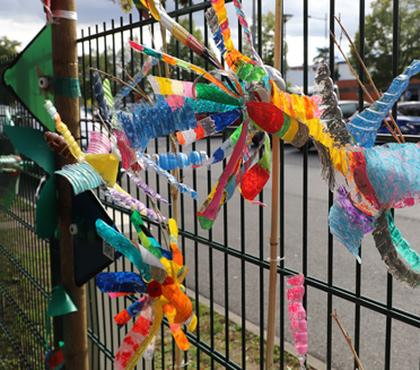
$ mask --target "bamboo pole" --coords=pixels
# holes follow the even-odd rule
[[[279,146],[280,144],[278,136],[272,134],[272,196],[270,248],[269,287],[268,307],[267,328],[266,355],[265,370],[273,369],[273,362],[274,342],[276,327],[276,313],[277,291],[277,260],[279,240],[278,230],[279,220],[279,193],[280,189],[279,182],[280,155]],[[280,69],[281,65],[282,40],[283,12],[283,0],[276,0],[275,17],[274,68]]]
[[[84,287],[77,287],[74,280],[74,258],[72,238],[69,232],[69,226],[71,222],[71,207],[72,201],[70,185],[66,181],[58,180],[58,195],[60,238],[61,281],[77,307],[77,312],[63,316],[63,330],[65,365],[66,369],[88,370],[88,362],[87,321],[86,308],[86,291]],[[77,37],[76,20],[60,18],[52,25],[53,58],[54,77],[78,79],[77,48],[76,41]],[[55,95],[55,105],[62,119],[75,137],[79,137],[79,99],[66,96]],[[52,11],[76,11],[76,0],[55,0],[52,4]]]

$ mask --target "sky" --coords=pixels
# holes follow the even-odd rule
[[[5,36],[11,39],[18,40],[24,47],[42,27],[45,22],[42,6],[40,0],[2,0],[2,5],[0,9],[0,37]],[[303,65],[303,0],[284,0],[285,13],[292,16],[286,25],[286,38],[289,48],[287,59],[289,66]],[[99,23],[101,28],[103,22],[110,24],[111,19],[118,19],[123,14],[118,5],[109,0],[79,0],[77,4],[78,8],[78,22],[79,36],[81,30]],[[309,62],[316,54],[316,48],[326,46],[327,42],[325,38],[325,23],[323,19],[329,10],[329,0],[309,1],[309,44]],[[338,0],[336,4],[336,14],[340,16],[350,35],[354,35],[358,28],[359,11],[358,2],[354,0]],[[243,0],[243,7],[251,24],[252,10],[252,0]],[[234,10],[231,3],[228,7],[230,17],[233,36],[237,36],[236,22],[234,22]],[[263,14],[274,9],[275,0],[262,0]],[[198,27],[203,29],[202,16],[194,20]],[[367,0],[366,5],[366,14],[369,14],[371,0]],[[348,51],[348,45],[343,41],[343,48]],[[193,2],[199,4],[202,0],[197,0]]]

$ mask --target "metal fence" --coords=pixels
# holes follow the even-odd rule
[[[283,369],[297,366],[290,343],[285,296],[285,277],[298,272],[306,274],[307,293],[305,300],[308,316],[310,351],[308,365],[318,368],[352,369],[356,366],[343,338],[330,317],[335,308],[353,339],[355,348],[368,369],[415,369],[420,361],[418,351],[420,320],[418,293],[392,280],[369,239],[362,245],[362,265],[356,263],[342,246],[336,244],[328,231],[327,214],[334,197],[320,180],[317,157],[307,145],[301,152],[281,144],[280,180],[280,256],[285,258],[278,263],[279,284],[275,360],[275,368]],[[186,196],[180,195],[180,232],[182,249],[190,269],[186,285],[198,317],[198,331],[187,334],[193,346],[184,356],[185,368],[208,369],[218,368],[237,369],[264,369],[264,340],[268,291],[268,238],[270,226],[270,182],[259,198],[267,207],[259,207],[246,203],[238,194],[226,205],[211,231],[201,231],[195,216],[198,204]],[[10,211],[2,213],[1,227],[8,230],[0,240],[0,258],[16,281],[1,283],[0,328],[20,356],[21,368],[41,368],[45,301],[50,288],[50,255],[48,242],[36,238],[33,232],[34,193],[39,177],[24,173],[18,199]],[[137,38],[141,43],[161,45],[160,26],[147,19],[130,17],[82,30],[78,40],[81,88],[82,92],[81,143],[86,144],[88,130],[99,129],[90,110],[92,91],[90,82],[91,66],[126,80],[137,71],[142,60],[127,47],[127,40]],[[92,280],[88,285],[89,354],[91,369],[113,369],[113,357],[128,328],[117,329],[112,317],[127,304],[127,298],[112,300],[99,292]],[[204,13],[210,2],[192,2],[187,6],[180,6],[177,1],[167,1],[166,5],[171,16],[184,22],[191,30],[200,31],[204,42],[210,43]],[[222,165],[209,169],[182,170],[181,177],[201,194],[206,194],[223,169]],[[173,368],[175,350],[167,328],[163,324],[151,367],[158,369]],[[308,0],[303,0],[299,8],[302,15],[303,87],[306,93],[311,83],[308,78],[311,7]],[[129,222],[129,212],[104,199],[107,210],[121,231],[132,238],[134,231]],[[393,30],[392,70],[397,75],[398,50],[399,1],[393,0]],[[419,240],[415,231],[419,221],[414,214],[397,212],[396,217],[411,240]],[[256,2],[256,41],[258,52],[262,51],[262,17],[268,3],[261,0]],[[151,173],[145,173],[145,180],[168,199],[171,191],[166,183]],[[360,52],[364,53],[365,0],[359,0]],[[221,143],[221,137],[208,139],[194,145],[193,149],[211,152]],[[198,59],[177,43],[168,39],[172,52],[198,64]],[[334,30],[333,15],[343,6],[331,0],[318,13],[329,12],[329,29]],[[157,153],[170,150],[170,141],[159,139],[149,144],[148,153]],[[147,200],[124,175],[120,182],[126,190],[148,204]],[[111,270],[133,269],[127,261],[121,260],[110,266]],[[329,59],[331,70],[335,65],[335,49],[331,39],[329,45]],[[169,217],[173,214],[173,205],[161,205],[162,212]],[[237,32],[237,45],[242,49],[242,34]],[[150,223],[154,233],[160,238],[159,230]],[[19,314],[7,320],[11,312]],[[144,362],[137,368],[150,366]],[[153,72],[162,73],[162,66]],[[114,92],[119,84],[114,82]],[[180,77],[180,71],[173,71]]]

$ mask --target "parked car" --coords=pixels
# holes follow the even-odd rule
[[[397,105],[397,117],[396,121],[401,131],[405,135],[420,135],[420,101],[406,101],[404,102],[399,102]],[[382,125],[378,132],[381,134],[390,134],[384,123]]]

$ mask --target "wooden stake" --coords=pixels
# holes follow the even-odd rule
[[[359,370],[364,370],[364,367],[352,343],[352,339],[351,338],[340,321],[337,314],[336,310],[335,309],[333,315],[332,313],[332,318],[334,319],[337,324],[347,343],[352,353],[357,364]]]
[[[279,216],[279,193],[280,189],[279,184],[280,153],[279,148],[280,144],[278,136],[272,134],[272,196],[270,248],[269,286],[267,326],[266,355],[265,370],[273,369],[273,362],[274,342],[276,326],[276,313],[277,291],[277,262],[279,238],[278,232]],[[281,65],[282,40],[283,10],[283,0],[276,0],[275,17],[274,68],[280,69]]]
[[[77,307],[77,312],[63,316],[63,330],[65,365],[66,369],[88,370],[88,362],[87,320],[86,307],[86,291],[84,287],[80,288],[75,285],[74,276],[74,258],[72,237],[69,232],[69,226],[71,222],[71,207],[72,201],[70,185],[66,181],[58,180],[60,242],[61,281]],[[52,27],[54,77],[78,79],[77,46],[76,42],[77,36],[76,21],[59,17]],[[75,137],[79,137],[79,99],[66,96],[55,95],[55,105],[62,119]],[[55,0],[52,4],[52,12],[60,10],[76,12],[76,0]]]
[[[364,72],[368,78],[368,80],[376,95],[376,99],[379,99],[382,95],[376,86],[371,75],[366,66],[366,65],[361,57],[360,53],[358,52],[357,48],[344,26],[338,17],[334,15],[334,17],[350,44],[351,48],[355,54]],[[402,142],[405,142],[405,138],[402,133],[393,116],[390,112],[389,117],[393,124],[396,131],[400,137]]]
[[[343,57],[351,72],[357,81],[359,85],[370,102],[373,103],[375,100],[371,95],[360,79],[356,71],[355,71],[348,58],[345,54],[340,44],[333,33],[331,31],[330,33],[333,40]],[[390,125],[387,119],[384,120],[384,121],[389,131],[398,143],[402,143],[400,139],[396,134]]]

